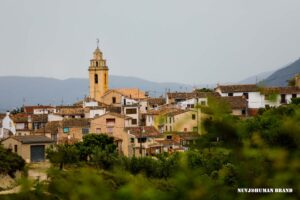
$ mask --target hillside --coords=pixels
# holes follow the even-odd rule
[[[268,77],[259,83],[266,86],[287,86],[288,82],[287,81],[292,78],[297,74],[300,73],[300,57],[299,59],[285,67],[282,68],[278,70],[273,73]]]
[[[260,81],[263,80],[268,77],[273,73],[275,72],[273,71],[269,71],[267,72],[263,72],[256,75],[252,76],[249,77],[240,81],[239,80],[239,84],[255,84]]]
[[[82,98],[88,94],[88,80],[86,79],[74,78],[62,80],[52,78],[32,77],[27,77],[7,76],[5,77],[0,77],[0,112],[18,107],[24,104],[28,105],[41,104],[46,104],[59,105],[63,103],[66,104],[71,104]],[[149,92],[151,96],[159,96],[164,94],[167,89],[174,91],[192,90],[190,85],[175,83],[159,83],[133,77],[126,77],[110,75],[110,87],[113,88],[136,87]]]

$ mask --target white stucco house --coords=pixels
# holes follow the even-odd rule
[[[215,91],[220,94],[221,97],[235,97],[242,96],[247,100],[248,104],[248,110],[250,115],[255,115],[259,108],[276,107],[286,104],[290,103],[292,98],[296,98],[300,97],[300,87],[295,86],[283,87],[261,87],[254,84],[247,84],[243,85],[217,85]]]

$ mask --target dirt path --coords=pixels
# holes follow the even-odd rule
[[[37,180],[42,181],[47,180],[47,171],[50,167],[52,165],[48,162],[45,162],[41,163],[34,163],[28,164],[28,178],[31,180]],[[0,194],[1,195],[17,193],[21,190],[21,186],[19,185],[9,190],[1,191]]]

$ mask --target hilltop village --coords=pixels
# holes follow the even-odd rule
[[[283,87],[262,87],[254,84],[248,85],[217,85],[214,90],[206,89],[198,89],[188,92],[167,92],[164,97],[150,97],[148,93],[137,88],[129,88],[109,89],[109,69],[98,46],[93,53],[88,70],[89,76],[89,96],[71,105],[52,106],[48,105],[24,105],[19,112],[0,114],[0,139],[3,146],[20,155],[27,162],[45,161],[45,149],[54,144],[73,144],[79,141],[87,134],[104,134],[113,137],[119,153],[128,157],[137,156],[150,156],[166,152],[170,153],[185,151],[204,133],[200,125],[203,119],[210,116],[203,111],[217,103],[226,105],[232,115],[242,118],[247,118],[256,115],[260,109],[266,109],[290,103],[293,98],[300,97],[300,78],[295,76],[295,86]]]

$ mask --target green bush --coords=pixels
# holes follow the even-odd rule
[[[5,149],[1,146],[0,147],[0,174],[7,174],[11,176],[13,178],[16,171],[21,171],[23,170],[25,166],[25,162],[24,159],[15,153],[14,153],[9,150]]]

